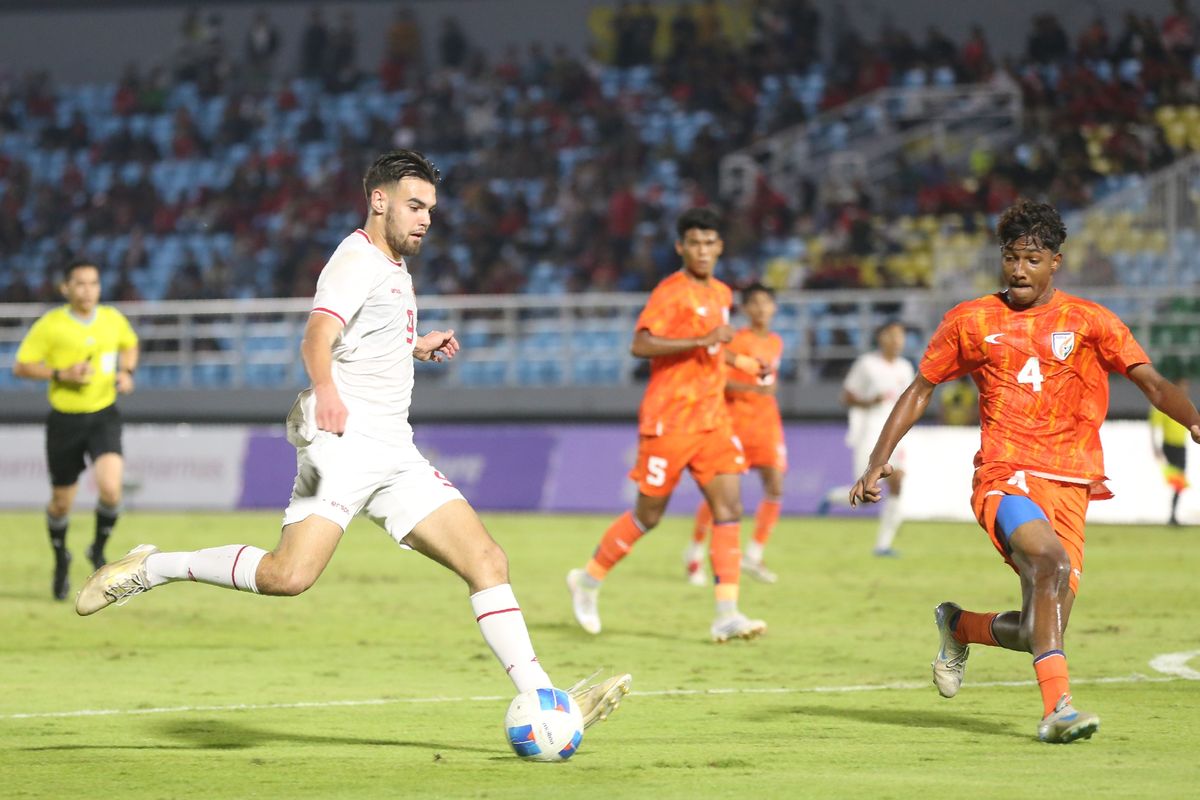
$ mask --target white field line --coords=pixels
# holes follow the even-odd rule
[[[396,698],[257,704],[205,705],[123,709],[87,709],[70,711],[0,714],[0,720],[10,720],[154,714],[324,708],[460,702],[497,702],[512,699],[506,695],[489,696]],[[630,692],[632,697],[681,697],[719,695],[783,695],[912,690],[929,690],[930,682],[896,682],[883,684],[867,684],[836,686],[792,687],[675,689]],[[1085,679],[1073,679],[1072,684],[1112,684],[1163,683],[1185,679],[1178,676],[1150,677],[1135,673],[1130,675]],[[1036,680],[979,682],[964,684],[971,688],[1036,686]]]

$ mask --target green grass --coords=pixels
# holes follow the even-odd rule
[[[1010,608],[1018,582],[973,525],[909,524],[900,535],[901,560],[872,559],[870,521],[783,520],[768,555],[781,583],[744,586],[742,608],[771,624],[763,640],[716,646],[707,641],[712,593],[685,585],[678,562],[688,524],[675,518],[645,539],[608,580],[601,603],[606,632],[591,638],[574,625],[561,578],[587,556],[607,519],[489,514],[485,520],[511,556],[512,578],[543,662],[561,687],[601,666],[633,672],[635,692],[611,720],[590,730],[577,757],[563,765],[524,764],[509,753],[500,729],[511,686],[478,635],[463,586],[450,574],[413,553],[402,552],[369,524],[356,523],[316,588],[296,599],[259,598],[203,586],[175,585],[85,620],[49,598],[50,559],[39,514],[0,514],[6,545],[0,603],[0,797],[565,797],[1017,797],[1069,792],[1076,797],[1193,797],[1199,777],[1200,681],[1090,683],[1098,679],[1155,674],[1148,663],[1157,654],[1200,649],[1196,583],[1200,537],[1185,529],[1092,526],[1086,571],[1067,643],[1078,706],[1100,713],[1104,726],[1092,741],[1053,747],[1034,741],[1041,704],[1035,687],[978,684],[1032,679],[1029,656],[976,646],[961,695],[947,702],[929,684],[928,662],[935,648],[932,606],[947,598],[979,610]],[[122,520],[112,551],[146,540],[172,550],[236,542],[273,545],[279,514],[167,515],[139,513]],[[201,706],[163,713],[17,718],[12,715],[96,709],[129,710]],[[82,581],[91,520],[76,514],[74,584]],[[291,703],[328,705],[234,710],[213,707]],[[901,688],[828,692],[813,688],[887,685]],[[671,695],[668,690],[782,690]],[[334,705],[373,699],[378,705]]]

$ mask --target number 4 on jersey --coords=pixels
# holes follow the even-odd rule
[[[1017,376],[1018,383],[1031,385],[1034,392],[1041,392],[1044,378],[1040,370],[1039,362],[1037,357],[1031,356],[1027,361],[1019,372]]]

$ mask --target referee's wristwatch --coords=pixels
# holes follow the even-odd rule
[[[52,369],[51,379],[56,382],[60,380],[60,371],[57,369]]]

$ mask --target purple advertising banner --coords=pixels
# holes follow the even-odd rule
[[[617,513],[631,506],[636,494],[636,485],[626,477],[638,450],[635,424],[585,424],[443,425],[431,424],[418,427],[415,442],[429,461],[456,484],[474,507],[483,510],[526,510]],[[793,424],[784,426],[790,465],[785,481],[783,513],[812,514],[828,489],[852,483],[850,452],[844,444],[845,426],[824,424]],[[280,429],[254,429],[246,450],[241,508],[283,508],[287,503],[295,472],[295,455]],[[669,510],[674,513],[692,514],[701,497],[695,484],[686,474],[673,496]],[[757,474],[750,473],[743,482],[743,503],[750,514],[763,495]]]

